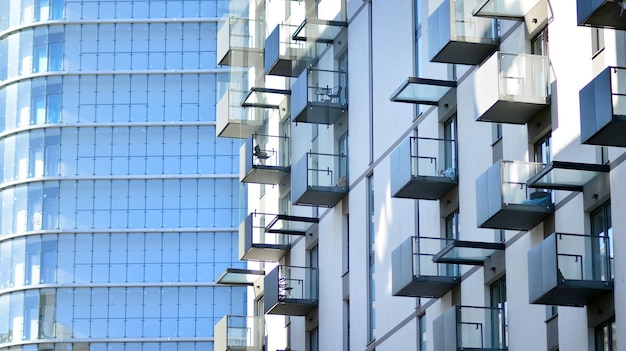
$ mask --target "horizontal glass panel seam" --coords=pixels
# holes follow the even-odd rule
[[[213,288],[226,288],[231,287],[223,284],[199,282],[190,282],[186,283],[182,282],[159,282],[155,283],[143,282],[137,283],[87,283],[65,284],[43,284],[23,286],[4,289],[0,289],[0,296],[17,292],[39,290],[62,289],[72,289],[76,288],[81,289],[98,288],[141,288],[145,287],[152,288],[184,288],[193,287],[204,288],[208,287]]]
[[[30,79],[39,78],[61,76],[67,76],[71,77],[76,76],[85,76],[128,75],[160,75],[158,76],[169,75],[196,74],[200,75],[209,74],[231,74],[233,70],[227,69],[174,69],[166,70],[161,69],[157,70],[105,70],[61,71],[50,71],[17,76],[0,82],[0,89],[8,85],[18,82]]]
[[[50,20],[34,22],[11,27],[6,30],[0,32],[0,39],[19,31],[40,27],[63,26],[63,25],[98,24],[166,24],[189,23],[219,23],[220,18],[214,17],[209,17],[205,18],[201,17],[191,17],[189,18],[137,18],[115,19],[73,20]]]

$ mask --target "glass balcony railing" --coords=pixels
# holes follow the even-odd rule
[[[266,231],[266,221],[268,222],[275,216],[257,212],[249,214],[239,227],[239,260],[246,260],[271,261],[278,261],[291,249],[291,236],[283,233],[274,233]]]
[[[242,316],[226,315],[214,326],[214,351],[262,351],[264,348],[264,339],[265,337],[263,317],[255,316]]]
[[[458,265],[454,264],[437,263],[433,262],[433,256],[450,242],[449,239],[426,237],[411,237],[404,242],[392,252],[392,290],[394,296],[431,297],[440,297],[444,295],[454,287],[460,283],[460,278]]]
[[[528,254],[529,274],[529,295],[531,303],[551,305],[574,306],[586,305],[593,301],[607,292],[613,290],[613,260],[611,236],[601,235],[581,235],[575,234],[553,233],[540,244],[530,250]]]
[[[245,220],[239,225],[239,255],[241,260],[278,261],[290,250],[292,241],[296,236],[303,236],[310,231],[311,227],[318,222],[318,218],[310,217],[304,217],[281,214],[274,214],[253,212],[247,216]]]
[[[264,294],[265,314],[272,314],[298,316],[306,315],[318,305],[318,277],[317,268],[289,266],[278,266],[266,275],[264,285],[265,289]]]
[[[457,155],[456,142],[452,140],[416,137],[410,137],[396,148],[391,155],[391,189],[394,197],[404,198],[437,200],[444,195],[458,184],[456,153]]]
[[[507,19],[520,20],[543,0],[480,0],[477,7],[474,9],[473,14],[477,16],[493,18]]]
[[[429,0],[429,7],[431,12],[428,18],[429,37],[428,46],[430,61],[435,62],[475,65],[481,63],[499,47],[499,37],[495,19],[476,17],[472,15],[472,10],[480,4],[483,0]]]
[[[226,17],[220,21],[217,36],[217,61],[218,65],[234,66],[241,67],[260,67],[263,63],[263,48],[265,33],[265,22],[251,19],[235,17]]]
[[[339,155],[315,153],[309,152],[293,165],[291,174],[292,192],[292,202],[297,205],[306,205],[332,207],[338,203],[348,192],[347,155]]]
[[[242,107],[241,103],[248,93],[247,91],[240,91],[231,89],[226,92],[218,102],[216,108],[216,127],[217,135],[221,137],[240,138],[247,138],[263,125],[264,115],[262,109],[253,107]]]
[[[343,29],[347,27],[347,22],[327,20],[315,18],[306,18],[293,33],[293,37],[295,40],[333,44],[334,41]]]
[[[291,94],[292,121],[297,122],[324,124],[334,124],[346,112],[348,107],[347,94],[347,72],[325,70],[314,68],[307,68],[297,79],[292,85]]]
[[[248,183],[269,184],[279,184],[282,179],[290,172],[289,138],[285,136],[275,136],[253,133],[240,148],[240,181]]]
[[[474,74],[475,81],[476,119],[482,121],[516,124],[525,124],[549,105],[549,98],[548,94],[549,82],[548,60],[546,56],[519,54],[511,54],[496,52],[493,56],[483,63]],[[498,84],[492,84],[496,80]]]
[[[508,349],[507,342],[507,328],[505,311],[501,308],[462,306],[456,306],[452,307],[433,321],[433,331],[435,335],[433,342],[435,350],[463,350],[504,351]]]
[[[536,188],[528,188],[527,183],[528,179],[538,173],[545,166],[541,163],[514,161],[498,161],[476,180],[477,202],[477,223],[479,227],[484,228],[519,230],[529,230],[555,211],[550,190]]]
[[[585,144],[626,147],[626,112],[626,68],[618,67],[607,67],[579,92],[580,100],[581,142]]]
[[[265,49],[264,62],[265,74],[289,77],[297,77],[308,67],[315,63],[317,44],[305,41],[293,40],[293,34],[298,28],[298,26],[283,24],[279,24],[265,40]]]
[[[610,28],[620,30],[626,30],[626,21],[624,18],[624,12],[626,12],[626,3],[622,1],[610,0],[577,0],[577,17],[579,26],[586,26],[602,28]]]

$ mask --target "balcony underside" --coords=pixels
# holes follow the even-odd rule
[[[529,230],[542,222],[545,218],[554,213],[553,205],[548,207],[522,204],[503,204],[501,209],[481,224],[478,225],[481,228],[504,229],[509,230]]]
[[[460,277],[442,276],[414,276],[412,282],[394,292],[393,296],[424,297],[431,297],[438,298],[443,296],[460,283]]]
[[[221,65],[241,67],[260,67],[263,63],[263,49],[239,48],[233,47],[228,50],[220,60],[217,64]]]
[[[292,121],[297,122],[332,125],[345,113],[347,106],[338,103],[324,102],[309,102],[306,107],[293,117]]]
[[[608,282],[572,280],[562,280],[557,286],[530,302],[533,304],[566,306],[582,306],[587,305],[607,293],[613,290],[613,284]]]
[[[430,61],[435,62],[455,64],[476,65],[481,63],[494,52],[499,48],[498,43],[489,43],[473,42],[457,40],[451,40],[435,55],[431,59]]]
[[[612,28],[620,30],[626,30],[626,18],[623,16],[626,11],[623,6],[626,6],[620,1],[605,1],[586,17],[580,18],[589,12],[580,8],[584,5],[589,7],[594,6],[590,3],[596,3],[599,1],[578,0],[578,24],[583,26],[600,27]],[[581,4],[582,1],[586,3]]]
[[[219,137],[238,138],[247,138],[257,130],[262,124],[261,122],[257,121],[250,121],[250,122],[238,120],[228,121],[225,126],[218,126],[219,133],[218,134]]]
[[[284,298],[279,300],[276,304],[265,309],[266,314],[284,315],[295,316],[305,316],[315,308],[316,308],[318,303],[317,300],[295,299]]]
[[[240,260],[265,261],[279,261],[290,249],[290,245],[266,244],[253,244],[241,258],[240,256]]]
[[[347,187],[337,187],[315,186],[308,186],[306,190],[292,202],[296,205],[308,205],[330,207],[334,206],[345,197],[348,191]]]
[[[400,198],[420,199],[433,200],[438,200],[452,189],[457,186],[458,182],[456,177],[416,176],[418,177],[412,177],[411,180],[393,194],[393,197]]]
[[[608,146],[626,147],[626,116],[613,116],[613,119],[605,125],[598,131],[586,139],[582,141],[584,144]]]
[[[266,68],[265,74],[270,75],[288,77],[298,77],[299,75],[306,66],[304,62],[298,60],[290,57],[280,56],[272,65]]]
[[[494,103],[490,108],[477,118],[478,121],[494,122],[498,123],[515,124],[526,124],[548,106],[545,99],[538,98],[533,101],[521,101],[503,100],[501,99]]]
[[[289,167],[267,166],[260,165],[256,165],[251,168],[241,180],[241,182],[247,183],[266,184],[279,184],[284,177],[289,173],[290,169]]]

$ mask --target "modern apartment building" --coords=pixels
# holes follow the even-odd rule
[[[224,280],[249,286],[248,314],[244,316],[225,316],[215,329],[216,351],[237,350],[575,350],[626,350],[626,271],[625,213],[626,209],[625,123],[626,107],[626,6],[620,1],[489,0],[303,1],[252,1],[248,15],[225,22],[218,36],[218,63],[232,68],[230,92],[218,104],[217,120],[219,136],[245,139],[241,153],[240,180],[248,186],[248,217],[240,224],[240,259],[248,262],[248,271],[231,270]]]
[[[225,314],[246,313],[246,289],[216,285],[215,278],[227,267],[245,266],[237,256],[237,228],[246,204],[240,200],[238,174],[238,140],[216,139],[215,106],[219,82],[226,81],[229,72],[215,65],[218,20],[227,12],[243,10],[228,1],[142,1],[2,0],[0,6],[0,192],[2,199],[0,239],[0,350],[213,350],[213,325]]]

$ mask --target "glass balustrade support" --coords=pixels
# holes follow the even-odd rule
[[[454,264],[438,263],[433,262],[433,258],[438,251],[449,243],[449,239],[429,237],[410,237],[392,252],[392,296],[427,297],[441,297],[458,285],[461,281],[458,265]]]
[[[239,260],[266,261],[279,261],[283,256],[291,250],[291,238],[289,235],[277,233],[269,233],[265,230],[264,221],[271,220],[271,216],[259,213],[250,213],[239,226]]]
[[[514,124],[523,124],[527,123],[545,109],[549,104],[549,78],[548,61],[547,56],[519,54],[512,54],[496,52],[477,69],[474,74],[475,110],[476,120],[481,121]]]
[[[293,39],[293,33],[300,27],[286,24],[279,24],[276,27],[265,40],[264,69],[266,75],[271,75],[297,78],[306,68],[316,64],[317,48],[317,44],[310,42],[297,40]]]
[[[433,321],[433,342],[434,350],[457,351],[467,350],[480,351],[504,351],[508,349],[507,340],[507,331],[506,314],[503,308],[478,307],[474,306],[462,306],[456,305],[449,309]]]
[[[473,265],[483,265],[485,260],[496,252],[505,250],[505,243],[482,242],[458,240],[454,239],[449,242],[446,246],[433,257],[433,262],[438,263]]]
[[[540,3],[540,0],[480,0],[477,7],[473,11],[473,16],[493,18],[516,20],[523,20],[526,15],[538,4]]]
[[[456,142],[452,140],[416,137],[410,137],[397,147],[391,154],[391,191],[393,197],[402,198],[437,200],[457,186],[458,182],[456,154],[457,156]]]
[[[279,109],[284,100],[291,94],[290,90],[268,88],[262,87],[252,87],[245,96],[241,104],[242,107],[254,107],[270,109]]]
[[[291,175],[291,182],[292,186],[291,197],[292,203],[298,205],[304,205],[330,207],[334,206],[349,192],[349,186],[347,168],[347,156],[343,155],[327,154],[315,153],[309,152],[293,165]]]
[[[390,101],[437,106],[446,94],[457,87],[457,83],[454,81],[448,81],[424,78],[410,77],[402,83],[390,97]]]
[[[249,137],[258,129],[263,125],[264,121],[263,109],[252,107],[242,107],[241,104],[247,93],[246,91],[232,90],[226,92],[218,102],[216,108],[216,132],[219,137],[240,138],[244,139]]]
[[[239,169],[240,173],[239,177],[240,181],[245,183],[268,184],[279,184],[282,179],[290,173],[289,137],[283,136],[275,136],[253,133],[240,148],[240,165]]]
[[[214,326],[214,351],[263,351],[265,334],[263,317],[257,316],[242,316],[226,315]]]
[[[479,228],[486,228],[516,230],[529,230],[539,224],[548,216],[554,213],[554,206],[551,191],[547,189],[537,188],[528,188],[527,183],[528,179],[538,173],[545,166],[540,163],[516,161],[505,161],[501,160],[492,166],[476,180],[477,224]]]
[[[428,53],[430,62],[437,62],[455,64],[475,65],[482,62],[499,48],[499,38],[496,20],[494,19],[477,17],[472,15],[472,10],[480,4],[483,0],[453,0],[435,1],[431,0],[429,6],[439,5],[428,17]]]
[[[610,171],[610,165],[604,165],[580,163],[557,161],[553,161],[546,165],[536,174],[527,181],[527,186],[533,188],[537,188],[574,191],[583,191],[583,186],[599,175]]]
[[[264,298],[265,314],[270,314],[296,316],[304,316],[318,306],[318,276],[317,269],[308,267],[284,266],[280,265],[266,275],[264,283]]]
[[[305,18],[305,19],[294,32],[292,36],[293,39],[299,41],[306,41],[320,43],[332,44],[342,30],[348,26],[348,23],[343,21],[336,21],[313,18]]]
[[[626,30],[626,21],[623,14],[626,13],[626,3],[621,0],[577,0],[577,18],[579,26],[585,26],[601,28],[608,28],[620,30]]]
[[[593,145],[626,147],[626,105],[626,68],[620,67],[607,67],[579,92],[581,132],[581,143]]]
[[[308,68],[296,79],[292,85],[291,105],[292,113],[292,122],[297,122],[332,125],[341,117],[344,115],[348,108],[347,79],[347,73],[342,71],[333,71],[314,68]]]
[[[612,237],[604,235],[588,235],[553,233],[528,252],[529,302],[535,304],[570,306],[585,306],[613,290],[613,270]]]
[[[235,17],[227,17],[220,20],[217,36],[217,64],[220,65],[242,67],[260,67],[263,63],[263,46],[265,35],[265,22],[258,20]]]
[[[265,276],[265,272],[261,270],[255,270],[236,268],[226,268],[226,270],[220,274],[216,280],[215,279],[216,284],[228,285],[235,286],[253,286],[257,279]]]

